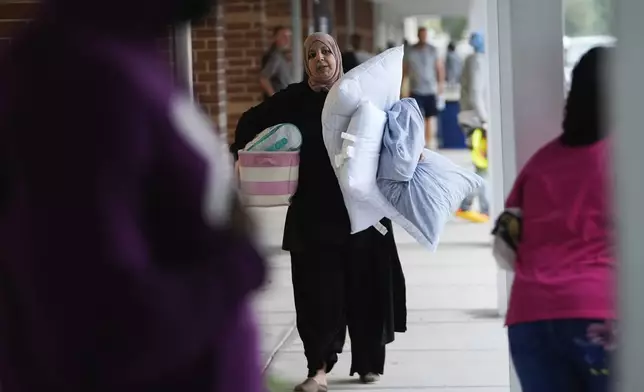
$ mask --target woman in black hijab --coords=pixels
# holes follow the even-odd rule
[[[384,236],[373,227],[351,236],[350,222],[341,191],[325,147],[322,134],[321,114],[328,91],[342,76],[341,54],[334,39],[326,34],[316,33],[306,38],[304,55],[308,81],[292,85],[245,113],[239,121],[231,151],[234,155],[266,127],[282,123],[293,123],[302,133],[303,142],[300,153],[299,183],[287,213],[283,244],[283,249],[290,252],[298,331],[303,342],[308,365],[308,375],[306,381],[296,387],[296,391],[315,392],[328,390],[326,374],[332,370],[343,347],[348,325],[352,346],[352,361],[351,374],[358,373],[363,383],[375,382],[384,371],[385,345],[394,340],[394,332],[404,332],[406,327],[405,282],[389,220],[381,221],[390,231]]]

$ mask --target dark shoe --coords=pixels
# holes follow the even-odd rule
[[[327,392],[329,388],[325,385],[321,385],[316,381],[312,378],[309,378],[302,383],[298,385],[294,388],[294,392]]]
[[[380,376],[377,374],[373,373],[369,373],[365,375],[360,375],[360,381],[365,384],[370,384],[378,382],[380,380]]]

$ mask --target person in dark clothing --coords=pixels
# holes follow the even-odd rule
[[[373,56],[362,48],[362,36],[358,34],[352,34],[350,38],[351,50],[347,51],[342,54],[343,71],[346,73],[352,69],[367,61]]]
[[[447,55],[445,61],[445,75],[446,83],[451,86],[458,84],[460,80],[463,66],[463,62],[456,51],[456,47],[454,43],[450,42],[447,48]]]
[[[385,345],[394,340],[394,332],[405,332],[406,326],[405,283],[390,220],[383,219],[382,223],[388,228],[388,234],[384,236],[374,228],[352,235],[349,218],[337,178],[332,167],[323,141],[321,115],[328,91],[342,75],[342,61],[336,42],[328,34],[316,33],[306,38],[304,56],[309,80],[305,82],[294,84],[243,114],[239,121],[231,151],[235,154],[266,127],[281,123],[292,123],[302,131],[303,141],[300,154],[299,182],[287,214],[282,248],[290,252],[298,331],[303,341],[308,365],[308,379],[296,387],[297,391],[316,392],[327,389],[326,374],[332,370],[343,347],[347,325],[351,336],[353,360],[351,374],[358,373],[363,383],[375,382],[384,371]]]

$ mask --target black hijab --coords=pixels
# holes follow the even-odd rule
[[[608,59],[614,49],[603,47],[597,47],[588,51],[580,60],[573,70],[571,86],[566,104],[563,125],[563,133],[560,139],[563,144],[573,147],[591,145],[601,140],[606,136],[607,118],[608,111],[606,105],[607,90],[605,82],[607,71]]]

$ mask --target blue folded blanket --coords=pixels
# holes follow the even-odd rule
[[[441,234],[447,222],[465,197],[482,185],[482,178],[474,173],[455,164],[444,156],[424,148],[424,118],[415,99],[404,99],[394,104],[388,115],[380,158],[377,178],[378,188],[401,215],[391,219],[400,225],[420,243],[432,250],[436,249]]]

